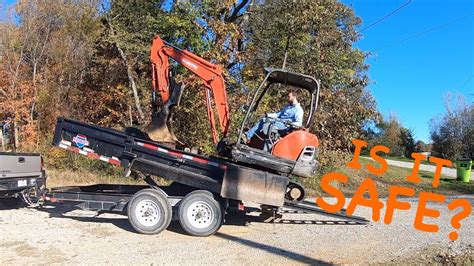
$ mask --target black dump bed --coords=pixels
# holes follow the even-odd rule
[[[135,137],[120,131],[84,123],[69,119],[59,118],[57,124],[53,141],[53,145],[99,160],[115,165],[124,167],[128,171],[133,170],[157,176],[200,189],[211,191],[225,198],[247,201],[275,206],[283,205],[288,178],[262,171],[237,165],[221,160],[168,148],[152,141]]]

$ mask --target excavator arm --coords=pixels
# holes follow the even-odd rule
[[[174,46],[164,41],[157,35],[153,41],[151,51],[152,75],[152,85],[155,96],[157,92],[161,95],[162,107],[170,98],[170,87],[169,66],[170,68],[169,58],[171,58],[195,74],[203,80],[206,87],[205,97],[208,116],[210,122],[214,144],[218,142],[218,135],[216,127],[212,103],[211,93],[214,98],[214,102],[216,107],[221,131],[225,137],[228,132],[230,124],[228,103],[224,80],[222,74],[222,70],[220,66],[213,64],[194,54],[186,50]]]

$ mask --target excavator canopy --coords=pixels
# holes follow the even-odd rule
[[[318,88],[319,88],[317,80],[310,76],[298,73],[291,72],[287,70],[281,69],[269,68],[265,68],[266,75],[268,75],[268,79],[267,79],[269,83],[276,83],[285,84],[296,87],[308,90],[310,94],[317,93]]]

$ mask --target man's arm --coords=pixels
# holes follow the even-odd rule
[[[294,122],[290,123],[294,126],[297,127],[302,127],[303,121],[304,112],[302,108],[298,108],[295,113]]]
[[[286,109],[288,105],[285,106],[277,112],[275,113],[267,113],[266,116],[270,118],[279,118],[281,115],[283,111],[284,113],[285,107]]]

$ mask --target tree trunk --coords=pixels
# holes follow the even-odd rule
[[[19,69],[23,60],[23,50],[21,50],[20,53],[18,61],[14,71],[11,86],[11,90],[14,91],[15,91],[16,84],[19,73]]]
[[[33,73],[32,77],[33,87],[34,93],[32,106],[30,112],[30,121],[33,121],[34,117],[34,113],[36,101],[37,93],[36,81],[37,67],[37,62],[34,62],[33,65]]]
[[[118,43],[115,40],[114,44],[116,47],[119,53],[121,58],[126,66],[127,74],[131,88],[133,93],[135,104],[135,106],[139,114],[141,120],[143,120],[145,117],[141,107],[140,101],[137,88],[135,81],[133,77],[133,74],[125,53]],[[112,26],[111,21],[106,15],[106,23],[109,29],[109,33],[112,37],[116,35]]]
[[[131,105],[128,105],[129,116],[130,120],[130,127],[134,126],[133,125],[133,120],[132,109]]]
[[[141,107],[140,101],[136,84],[134,78],[133,79],[133,74],[129,65],[128,61],[124,52],[119,46],[116,42],[115,46],[116,46],[123,61],[125,65],[127,70],[127,74],[129,81],[133,94],[136,108],[139,114],[141,120],[142,118],[142,121],[145,117]]]

